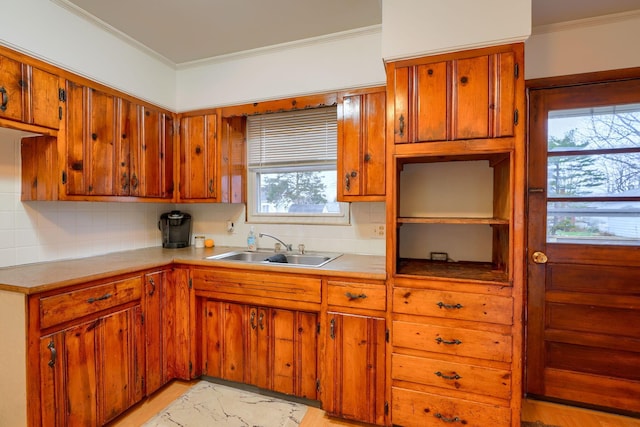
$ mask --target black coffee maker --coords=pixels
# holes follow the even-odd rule
[[[158,223],[158,227],[162,234],[162,244],[163,248],[181,248],[190,246],[191,232],[191,215],[188,213],[182,212],[178,210],[174,210],[162,214]]]

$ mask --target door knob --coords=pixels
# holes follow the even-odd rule
[[[539,264],[543,264],[547,263],[548,259],[548,258],[545,253],[544,253],[540,251],[537,251],[532,254],[532,258],[533,262]]]

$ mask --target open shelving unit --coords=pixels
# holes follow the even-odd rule
[[[423,276],[486,281],[505,283],[509,282],[510,236],[512,202],[511,197],[511,152],[488,152],[483,154],[440,156],[425,155],[408,157],[396,157],[397,212],[395,219],[397,249],[395,275]]]

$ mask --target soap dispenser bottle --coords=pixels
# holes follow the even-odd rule
[[[248,251],[256,251],[257,249],[257,245],[255,231],[254,226],[251,226],[247,238],[247,247]]]

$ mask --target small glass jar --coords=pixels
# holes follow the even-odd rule
[[[199,235],[194,237],[195,247],[198,248],[204,248],[205,244],[205,236]]]

